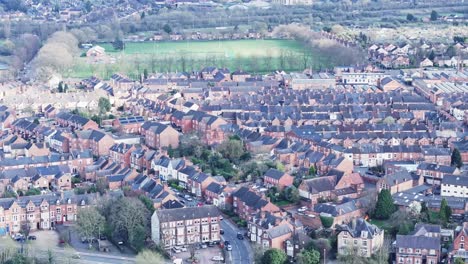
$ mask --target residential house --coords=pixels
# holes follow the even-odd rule
[[[433,237],[421,235],[397,235],[395,244],[396,254],[396,263],[409,264],[421,264],[425,263],[430,264],[435,264],[439,263],[440,258],[441,254],[441,241],[439,237]]]
[[[340,255],[357,254],[365,258],[369,258],[380,250],[384,242],[384,231],[376,226],[369,223],[364,219],[360,218],[351,220],[348,224],[340,225],[337,229],[338,234],[337,237],[337,242],[338,254]]]
[[[466,175],[445,175],[441,183],[441,194],[442,196],[446,196],[464,198],[468,198],[468,176]]]
[[[273,168],[269,168],[265,173],[263,177],[264,184],[267,188],[276,187],[280,190],[293,185],[294,177],[286,173]]]
[[[422,178],[417,175],[409,173],[406,169],[400,169],[392,173],[387,174],[380,178],[377,182],[377,189],[379,192],[384,189],[389,190],[392,195],[398,192],[402,192],[422,184]]]
[[[233,193],[233,204],[234,212],[238,214],[240,218],[247,220],[254,214],[264,211],[269,212],[276,212],[280,211],[279,207],[278,207],[263,197],[246,187],[241,187],[240,189]]]

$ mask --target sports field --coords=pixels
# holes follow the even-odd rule
[[[110,43],[98,44],[106,49],[106,56],[99,59],[80,57],[70,73],[70,77],[88,77],[93,74],[106,79],[114,72],[122,72],[134,78],[143,73],[145,69],[150,73],[156,72],[192,71],[207,66],[227,67],[233,70],[239,69],[259,73],[271,72],[278,69],[289,70],[302,70],[307,67],[315,68],[328,66],[325,61],[311,50],[304,47],[300,42],[292,40],[231,40],[227,41],[189,41],[167,42],[142,42],[126,43],[124,50],[116,51]]]

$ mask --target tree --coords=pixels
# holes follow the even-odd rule
[[[115,200],[111,200],[107,205],[108,210],[106,217],[110,227],[113,232],[112,236],[123,240],[129,243],[129,245],[138,251],[141,250],[142,243],[146,240],[146,234],[148,230],[148,224],[150,217],[150,212],[139,199],[132,197],[121,197]]]
[[[334,218],[333,217],[321,216],[320,217],[321,222],[323,226],[323,227],[327,228],[331,228],[333,224],[334,220]]]
[[[431,50],[430,55],[429,53],[428,59],[432,61],[435,59],[435,55],[434,50]]]
[[[287,200],[292,203],[297,203],[300,199],[300,197],[298,189],[294,186],[291,186],[284,189],[284,196],[286,199]]]
[[[101,115],[106,113],[106,112],[110,111],[111,107],[110,100],[104,97],[100,97],[98,103],[99,112]]]
[[[436,21],[438,18],[438,13],[434,10],[433,9],[430,16],[430,20],[432,21]]]
[[[313,249],[309,250],[304,250],[306,249],[302,250],[298,256],[298,263],[301,264],[319,264],[320,262],[320,253],[316,250]]]
[[[287,257],[285,253],[281,250],[277,249],[270,249],[264,252],[262,259],[261,257],[261,263],[264,264],[284,264],[287,259]]]
[[[164,263],[164,258],[158,253],[154,251],[148,250],[142,250],[136,257],[136,263],[139,264],[157,264]]]
[[[465,264],[465,262],[462,258],[458,257],[456,259],[455,257],[454,264]]]
[[[87,208],[83,208],[79,209],[77,216],[77,221],[76,223],[77,229],[81,236],[88,238],[89,247],[91,247],[92,239],[89,238],[99,237],[100,233],[104,233],[104,226],[105,220],[103,216],[99,212],[96,208],[92,207]]]
[[[446,224],[449,220],[451,216],[452,212],[452,211],[445,198],[443,198],[441,202],[439,213],[439,218],[441,219],[442,223]]]
[[[314,176],[316,176],[316,169],[314,165],[310,166],[308,174],[313,177]]]
[[[455,47],[455,46],[452,45],[448,47],[446,51],[445,55],[451,58],[452,57],[457,55],[457,51]]]
[[[389,218],[392,213],[396,210],[393,199],[391,195],[389,190],[385,189],[382,189],[379,194],[378,198],[374,212],[374,216],[375,218],[384,220]]]
[[[163,31],[167,33],[167,34],[171,34],[172,33],[172,29],[170,25],[169,24],[165,24],[163,27]]]
[[[119,51],[124,49],[125,48],[125,44],[121,39],[117,38],[112,44],[114,49],[116,50],[120,50]]]
[[[460,168],[464,165],[463,164],[462,158],[460,152],[457,148],[455,148],[452,153],[451,158],[451,166],[457,166],[455,167]]]
[[[63,84],[62,80],[61,82],[59,82],[57,89],[59,93],[63,93],[64,91]]]
[[[143,78],[146,80],[148,77],[148,70],[145,68],[143,71]]]
[[[226,158],[233,163],[238,164],[241,158],[245,151],[244,148],[242,141],[232,139],[228,139],[230,140],[225,141],[218,146],[218,150],[223,157]]]
[[[149,211],[151,215],[155,210],[154,205],[152,200],[143,194],[138,197],[140,200],[145,206]]]
[[[406,20],[407,19],[409,21],[415,21],[416,19],[416,17],[412,14],[407,14]]]
[[[92,8],[92,3],[88,0],[85,2],[84,10],[85,8],[86,13],[87,13],[91,12]]]

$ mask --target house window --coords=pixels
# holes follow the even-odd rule
[[[358,242],[355,238],[354,243],[355,246],[356,244],[357,246]]]
[[[464,236],[461,236],[461,241],[464,241]]]
[[[407,253],[412,253],[412,248],[408,248],[407,251]]]
[[[460,243],[459,246],[460,249],[464,249],[464,243]]]

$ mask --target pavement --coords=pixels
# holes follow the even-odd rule
[[[224,234],[222,236],[224,241],[229,241],[232,246],[232,251],[226,251],[228,252],[226,260],[226,263],[239,264],[254,264],[253,257],[253,253],[252,248],[247,239],[239,240],[237,237],[237,233],[240,232],[244,235],[245,231],[240,229],[227,219],[225,218],[221,223],[221,227],[224,231]]]

